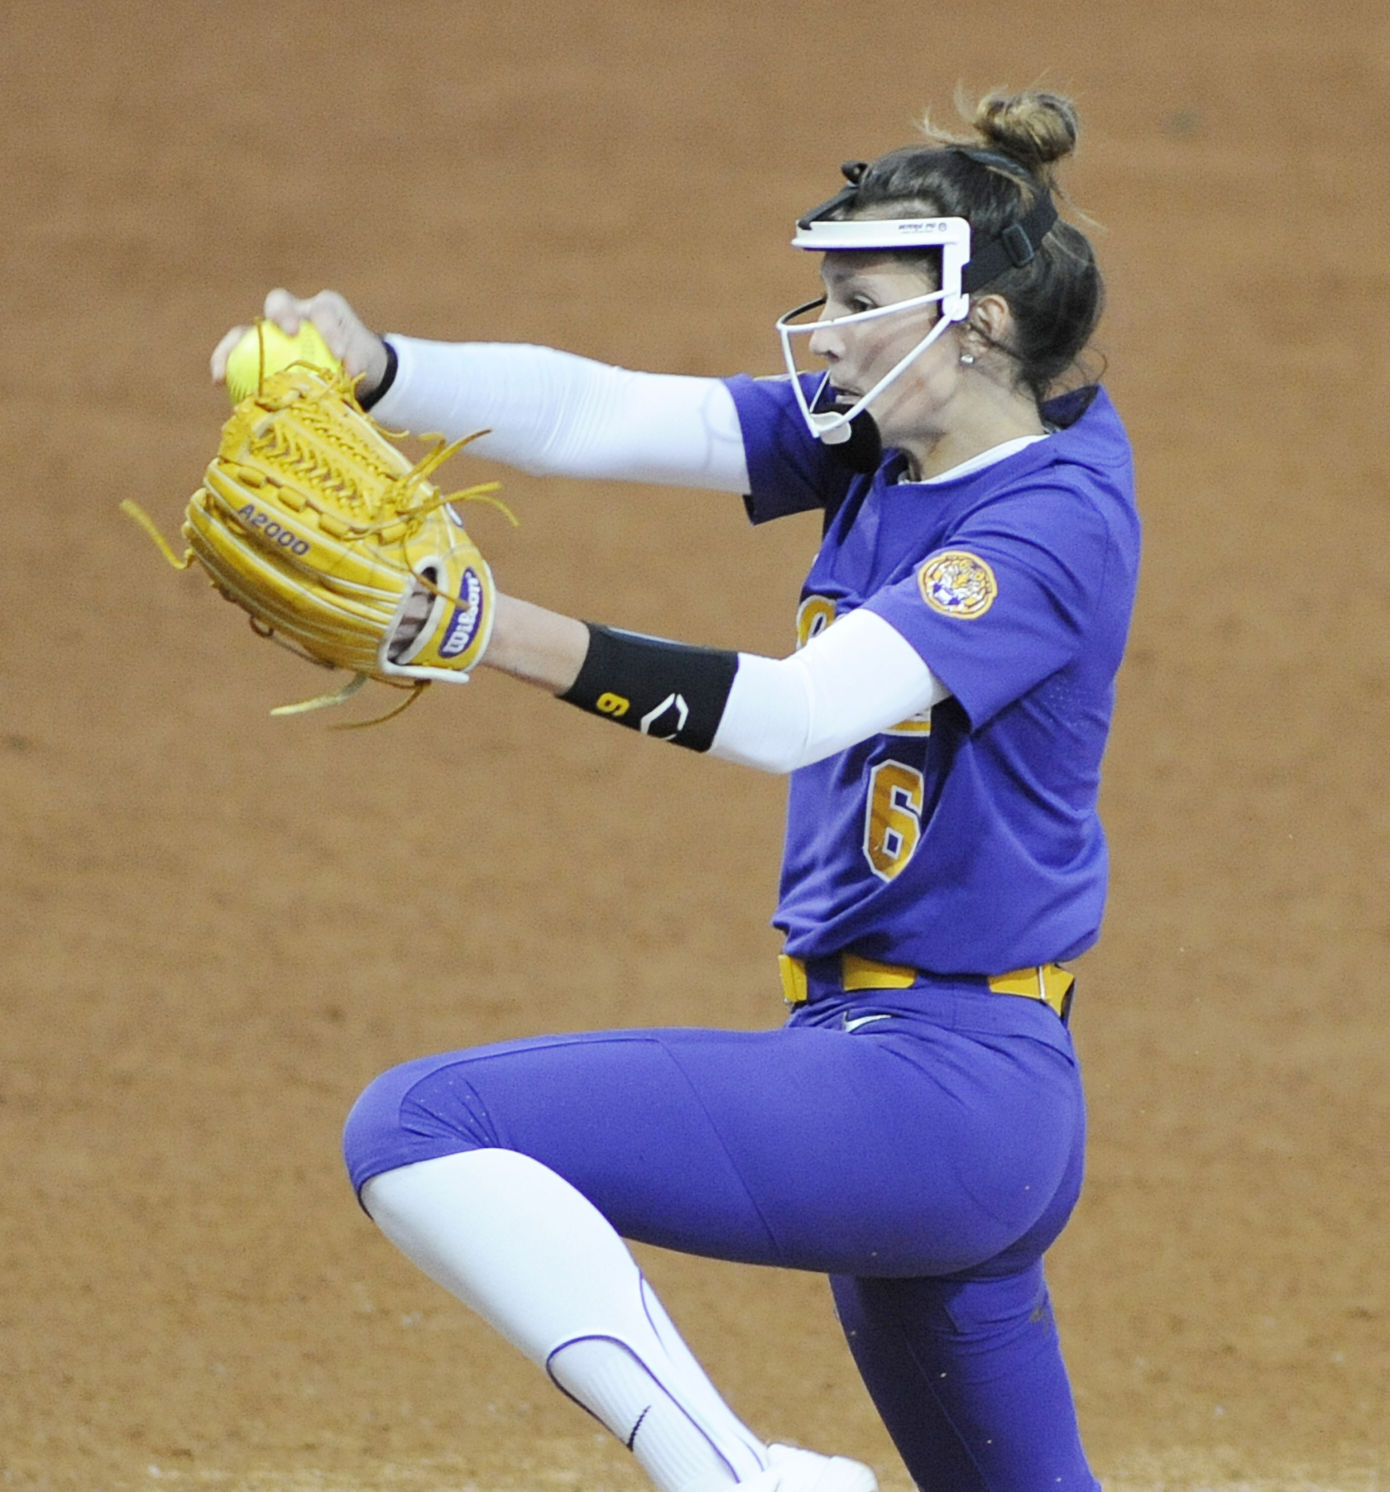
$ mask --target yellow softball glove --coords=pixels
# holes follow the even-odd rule
[[[220,592],[249,612],[253,628],[321,664],[347,669],[354,675],[341,689],[272,713],[292,713],[344,700],[370,678],[417,692],[436,678],[463,683],[487,647],[494,617],[495,589],[488,565],[466,531],[453,504],[486,496],[495,482],[443,496],[429,479],[437,466],[468,442],[439,443],[416,463],[357,404],[350,380],[334,371],[298,363],[263,379],[258,390],[237,404],[222,431],[219,448],[189,503],[182,532],[190,547],[180,560],[134,502],[121,504],[150,532],[176,568],[199,562]]]

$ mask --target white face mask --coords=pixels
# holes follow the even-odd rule
[[[846,408],[820,411],[816,409],[826,390],[831,373],[826,372],[809,400],[800,381],[792,339],[799,335],[809,336],[820,330],[855,326],[869,320],[920,308],[943,301],[944,292],[934,292],[888,305],[829,319],[793,325],[795,319],[825,305],[824,296],[796,308],[778,319],[776,325],[797,403],[812,434],[827,444],[839,444],[849,440],[851,422],[945,332],[956,318],[948,316],[944,308],[928,334],[867,391]]]
[[[964,219],[860,219],[833,222],[811,221],[799,226],[791,245],[824,253],[857,250],[897,251],[934,246],[942,249],[942,290],[824,321],[795,324],[797,318],[825,305],[824,297],[798,307],[779,318],[776,327],[798,406],[812,435],[830,445],[849,440],[851,423],[954,323],[966,320],[971,304],[961,285],[962,272],[970,257],[970,226]],[[815,411],[829,380],[828,371],[808,401],[800,380],[792,338],[812,335],[819,329],[845,327],[934,304],[939,305],[939,314],[929,333],[848,409]]]

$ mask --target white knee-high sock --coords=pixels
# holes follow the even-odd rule
[[[505,1150],[476,1150],[413,1164],[373,1177],[362,1190],[363,1203],[384,1234],[422,1270],[485,1319],[627,1445],[662,1492],[705,1492],[754,1476],[767,1465],[767,1448],[733,1415],[682,1340],[622,1240],[600,1212],[562,1178],[529,1157]]]

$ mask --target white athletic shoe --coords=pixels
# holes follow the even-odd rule
[[[868,1466],[845,1457],[827,1456],[792,1446],[773,1444],[768,1447],[769,1465],[766,1470],[738,1484],[739,1492],[877,1492],[877,1477]]]

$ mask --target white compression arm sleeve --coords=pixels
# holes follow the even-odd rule
[[[784,773],[817,761],[925,711],[951,694],[902,635],[877,614],[859,608],[836,621],[797,652],[781,660],[743,653],[709,754],[766,771]]]
[[[398,359],[397,377],[372,412],[383,424],[457,439],[485,428],[491,432],[476,443],[476,453],[530,473],[696,487],[742,494],[748,490],[748,470],[736,408],[727,387],[718,379],[634,372],[553,349],[523,344],[445,343],[392,335],[389,339]]]

